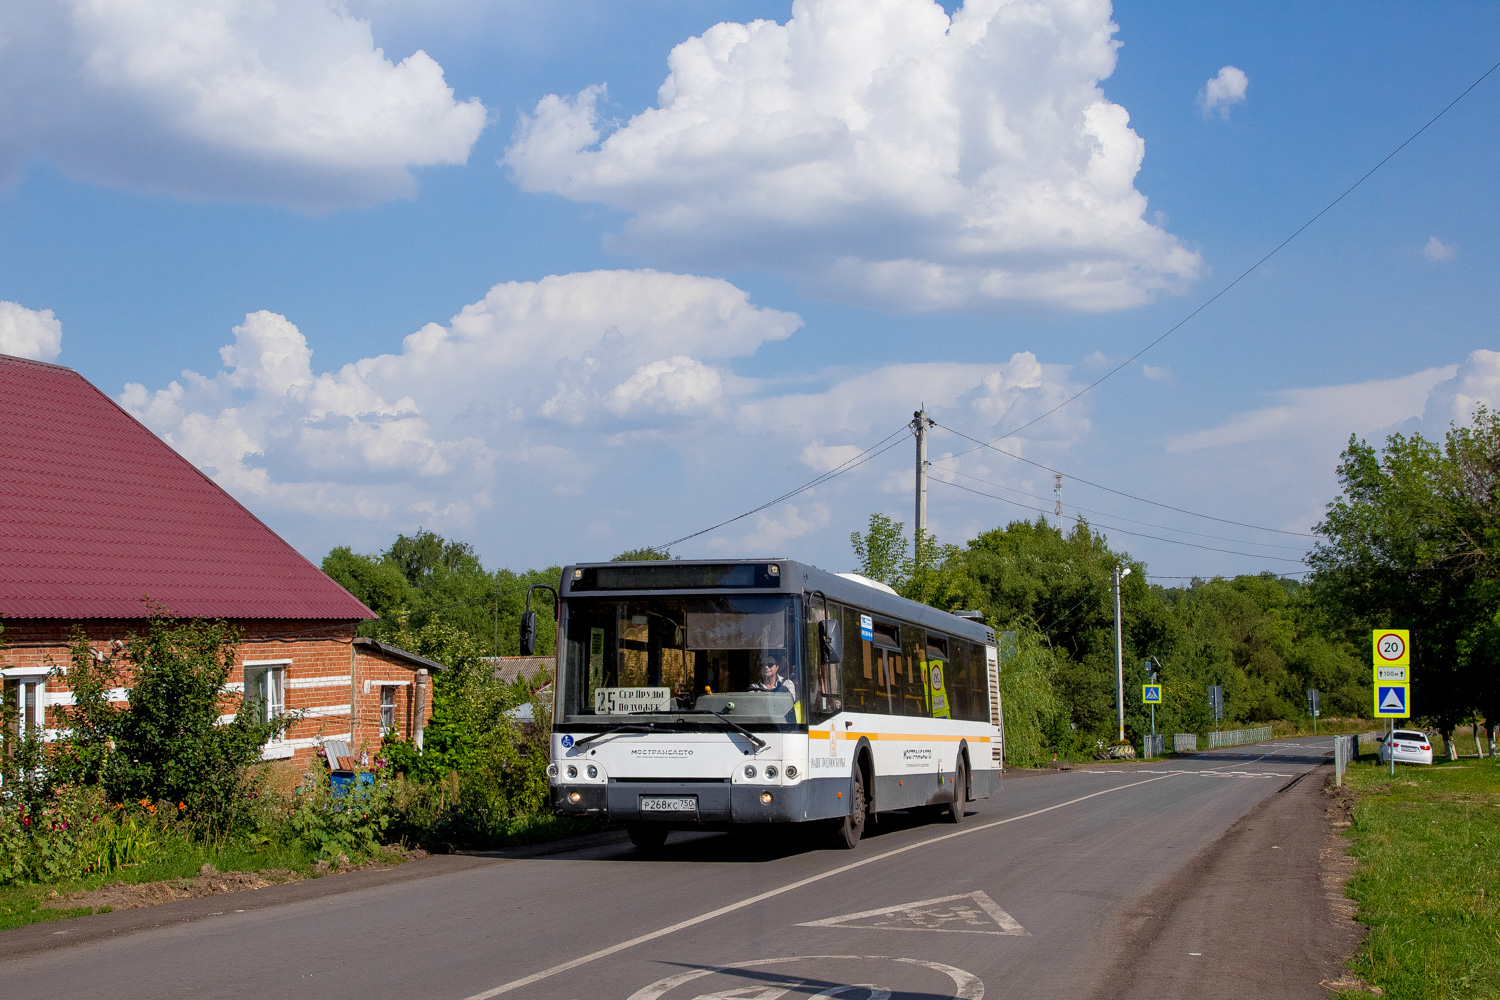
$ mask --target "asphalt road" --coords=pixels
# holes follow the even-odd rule
[[[7,995],[35,1000],[103,996],[474,1000],[496,996],[574,1000],[791,1000],[815,996],[873,1000],[1153,996],[1318,997],[1318,980],[1335,974],[1334,953],[1353,942],[1332,931],[1317,865],[1326,838],[1322,789],[1331,740],[1298,739],[1201,754],[1190,759],[1008,777],[998,797],[974,805],[958,827],[905,816],[883,820],[852,853],[723,834],[675,834],[663,859],[645,859],[617,835],[562,854],[537,858],[433,858],[369,877],[348,876],[23,929],[0,936],[0,979]]]

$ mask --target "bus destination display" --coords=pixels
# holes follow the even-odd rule
[[[671,689],[667,687],[602,687],[595,690],[594,706],[596,715],[624,715],[640,713],[667,712],[671,710]]]

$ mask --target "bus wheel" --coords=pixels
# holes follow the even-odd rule
[[[832,840],[834,847],[842,849],[853,849],[862,837],[866,821],[867,799],[865,788],[863,769],[857,761],[854,770],[849,814],[840,820],[835,821]]]
[[[654,823],[627,823],[626,828],[629,839],[636,848],[644,853],[656,853],[662,849],[668,836],[668,830],[665,825]]]
[[[964,817],[967,782],[966,767],[964,759],[961,755],[958,760],[953,779],[953,797],[950,803],[942,807],[941,817],[946,821],[955,824],[961,823]]]

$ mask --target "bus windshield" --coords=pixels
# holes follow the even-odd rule
[[[801,723],[803,681],[798,633],[797,602],[790,596],[741,596],[590,598],[568,600],[565,642],[562,652],[563,713],[566,717],[618,721],[625,717],[715,713],[739,723]]]

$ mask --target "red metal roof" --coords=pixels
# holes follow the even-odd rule
[[[375,618],[371,611],[291,547],[228,494],[76,372],[68,368],[0,355],[0,617],[30,619],[141,618],[147,615],[146,597],[178,615],[198,617],[347,620]]]

